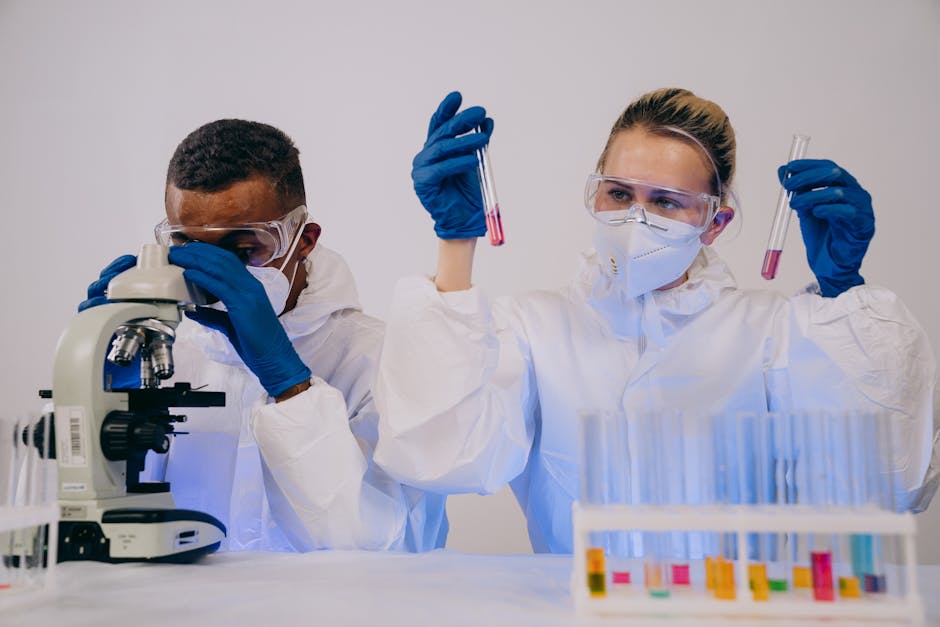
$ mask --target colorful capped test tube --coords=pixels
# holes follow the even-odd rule
[[[581,502],[588,505],[627,504],[629,499],[630,460],[626,418],[622,412],[586,410],[579,413],[581,450]],[[628,531],[592,531],[589,535],[589,545],[604,550],[605,564],[611,575],[609,583],[615,585],[631,583],[631,570]]]
[[[586,558],[587,583],[590,595],[593,597],[602,597],[606,596],[606,576],[605,557],[603,549],[597,548],[588,548]]]
[[[761,421],[761,441],[763,442],[761,466],[765,481],[759,481],[759,502],[785,507],[794,498],[787,487],[787,475],[793,471],[793,453],[790,448],[790,423],[786,414],[769,414]],[[767,563],[767,584],[770,592],[785,592],[789,590],[790,561],[788,554],[788,535],[784,533],[769,533],[762,536],[762,550]]]
[[[734,571],[735,563],[733,559],[720,557],[715,560],[715,598],[725,600],[736,600],[736,586],[734,576]]]
[[[791,213],[789,203],[791,194],[781,185],[777,206],[765,256],[762,267],[761,274],[764,279],[771,280],[775,278],[780,258],[784,245]],[[797,159],[801,159],[805,154],[810,138],[806,135],[794,134],[787,163]]]
[[[835,560],[837,586],[840,598],[857,598],[861,596],[861,577],[855,574],[855,561],[857,557],[852,544],[856,535],[841,535],[838,539],[838,553]]]
[[[689,501],[689,495],[686,489],[686,471],[684,446],[687,429],[686,421],[689,421],[688,429],[692,429],[691,420],[681,412],[673,411],[664,411],[652,422],[658,429],[658,448],[655,456],[657,468],[648,470],[654,471],[660,492],[658,499],[660,503],[671,505],[683,505]],[[665,566],[671,586],[691,586],[691,579],[689,549],[689,531],[669,531],[664,537],[665,543],[663,556],[669,563]]]
[[[853,577],[839,577],[839,586],[840,596],[844,598],[857,598],[861,596],[859,581],[857,577],[851,576]]]
[[[478,163],[478,172],[487,227],[488,236],[492,246],[499,246],[505,243],[499,205],[496,193],[494,178],[487,145],[476,151]]]
[[[811,554],[813,593],[816,601],[835,601],[832,565],[832,555],[831,551],[812,551]]]
[[[864,498],[868,506],[873,506],[890,511],[894,510],[892,474],[890,470],[893,464],[892,434],[890,424],[881,416],[871,413],[865,413],[854,418],[863,425],[866,448],[863,454],[865,459]],[[853,568],[857,566],[864,591],[869,594],[879,594],[887,591],[887,580],[885,567],[884,542],[889,539],[880,535],[865,535],[853,536],[852,556]]]
[[[766,565],[761,562],[756,564],[750,564],[748,568],[749,586],[752,592],[753,599],[756,601],[764,601],[769,600],[770,587],[768,578]]]

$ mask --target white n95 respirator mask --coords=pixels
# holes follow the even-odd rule
[[[279,315],[284,311],[290,291],[290,287],[293,279],[289,280],[280,269],[269,267],[259,267],[247,266],[246,269],[260,282],[275,313]]]
[[[284,275],[283,270],[295,250],[303,232],[303,227],[297,233],[285,256],[285,260],[279,267],[259,266],[246,266],[246,270],[256,279],[260,282],[275,313],[279,316],[284,311],[297,270],[300,263],[296,263],[290,279]],[[221,301],[209,306],[219,310],[226,311],[226,306]]]
[[[668,240],[658,237],[648,225],[636,221],[618,225],[596,224],[593,238],[597,254],[606,275],[622,286],[628,297],[635,298],[675,281],[683,275],[691,265],[702,246],[699,236],[701,229],[687,224],[676,222],[670,228],[672,237],[679,235],[676,231],[687,230],[687,236]]]

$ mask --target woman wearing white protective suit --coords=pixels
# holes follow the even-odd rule
[[[718,106],[682,89],[662,89],[640,97],[617,119],[585,192],[586,206],[595,221],[595,250],[584,255],[578,277],[564,289],[527,293],[492,304],[470,278],[476,238],[485,233],[472,151],[488,141],[494,125],[479,106],[459,112],[460,94],[449,94],[432,118],[427,143],[414,160],[414,186],[441,239],[436,277],[405,278],[396,287],[375,391],[381,417],[375,460],[398,480],[435,492],[493,492],[509,482],[525,514],[534,551],[571,552],[571,504],[579,491],[578,410],[620,408],[629,413],[665,408],[693,412],[773,411],[852,408],[888,411],[897,437],[895,463],[899,479],[898,507],[917,509],[926,505],[935,363],[926,335],[899,299],[888,290],[865,284],[857,271],[875,229],[870,197],[849,174],[830,161],[797,160],[781,168],[780,177],[790,191],[817,283],[789,299],[770,291],[739,290],[728,268],[709,247],[735,215],[727,200],[735,165],[735,138],[728,118]],[[480,124],[482,133],[464,134]]]

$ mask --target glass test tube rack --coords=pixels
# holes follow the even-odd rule
[[[56,552],[59,511],[54,483],[54,462],[49,459],[48,443],[41,435],[50,433],[52,414],[47,414],[39,419],[0,420],[0,615],[11,608],[39,603],[53,592],[55,585]]]
[[[820,509],[806,506],[742,505],[584,505],[576,502],[573,506],[574,556],[571,591],[578,613],[595,615],[754,616],[785,618],[850,619],[923,625],[924,611],[918,592],[915,551],[915,522],[912,514],[881,510],[840,508]],[[747,547],[748,536],[758,533],[787,533],[835,535],[863,534],[899,538],[902,547],[900,563],[887,570],[888,589],[894,592],[845,596],[838,592],[830,602],[817,600],[808,592],[769,593],[762,598],[749,575],[753,562],[745,549],[741,550],[733,564],[733,592],[723,598],[708,594],[704,560],[692,560],[691,584],[668,597],[648,594],[643,583],[635,578],[627,586],[604,582],[604,593],[598,594],[597,585],[589,585],[588,551],[592,532],[713,532],[733,535],[738,547]],[[604,577],[608,582],[612,579],[605,569]]]

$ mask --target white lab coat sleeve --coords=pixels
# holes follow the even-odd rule
[[[256,405],[252,414],[252,430],[261,452],[265,477],[265,486],[273,516],[295,549],[302,551],[326,548],[355,549],[399,549],[404,547],[407,511],[401,485],[369,462],[374,443],[357,438],[353,433],[343,393],[314,376],[309,390],[282,402]],[[352,421],[377,421],[371,396],[358,409]]]
[[[823,298],[809,289],[791,299],[792,325],[790,372],[795,381],[794,398],[814,399],[829,398],[844,408],[872,410],[890,416],[895,482],[895,506],[898,510],[919,509],[928,503],[936,484],[927,474],[933,442],[933,399],[936,380],[936,360],[926,333],[904,304],[892,291],[876,286],[864,285],[853,288],[834,298]],[[817,351],[821,351],[827,359],[816,359]],[[861,408],[854,400],[858,398],[864,399]],[[836,373],[827,371],[834,364]]]
[[[376,462],[402,482],[433,492],[448,493],[470,492],[493,493],[523,471],[533,440],[534,415],[537,410],[528,345],[511,303],[491,309],[487,299],[477,287],[463,292],[440,293],[427,277],[413,277],[400,280],[393,295],[375,390],[380,416]]]

